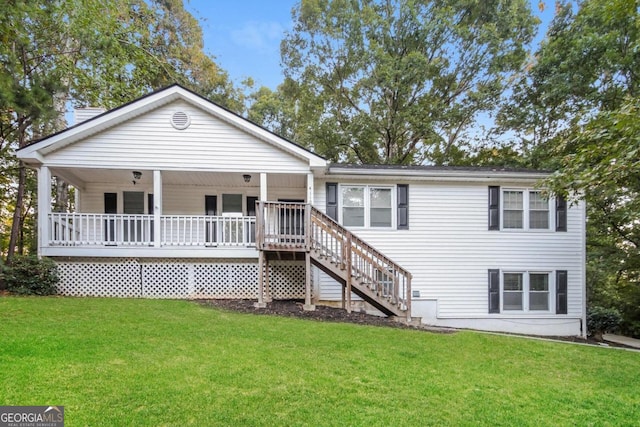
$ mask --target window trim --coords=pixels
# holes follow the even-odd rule
[[[337,192],[338,194],[337,200],[338,210],[338,222],[344,226],[344,225],[342,189],[349,188],[355,187],[364,189],[364,226],[345,226],[349,229],[391,230],[395,230],[397,225],[397,185],[383,185],[354,183],[350,183],[348,184],[339,184]],[[370,189],[380,189],[389,190],[391,199],[390,202],[391,222],[389,226],[377,226],[371,227],[371,207],[370,198],[371,196]]]
[[[555,298],[552,298],[556,293],[555,275],[553,271],[547,270],[521,270],[516,269],[512,270],[500,270],[500,314],[537,314],[544,315],[555,314]],[[518,310],[504,309],[505,292],[504,287],[504,278],[505,274],[521,274],[523,286],[522,295],[522,310]],[[547,301],[547,310],[530,310],[530,276],[533,274],[542,274],[546,275],[548,280]]]
[[[500,190],[500,199],[499,203],[500,215],[500,230],[507,232],[525,232],[546,233],[556,231],[555,226],[556,219],[555,216],[555,199],[551,198],[547,199],[547,205],[548,221],[547,228],[531,228],[530,225],[531,214],[530,203],[530,193],[540,193],[541,190],[533,188],[502,187]],[[523,228],[505,228],[504,224],[505,214],[505,192],[523,192],[523,204],[522,208],[523,218]]]

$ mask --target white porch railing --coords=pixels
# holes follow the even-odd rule
[[[154,246],[154,215],[69,213],[50,213],[49,218],[49,246]],[[255,217],[245,217],[168,215],[160,217],[160,246],[251,246],[255,244]]]
[[[161,217],[162,246],[253,246],[255,242],[255,217],[237,216],[195,216],[173,215]]]

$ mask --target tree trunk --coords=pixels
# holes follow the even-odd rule
[[[17,192],[16,202],[14,211],[9,244],[7,255],[7,263],[10,264],[15,254],[21,234],[23,218],[22,212],[24,201],[24,195],[26,184],[26,168],[21,160],[19,163],[19,172]]]
[[[68,195],[69,191],[69,185],[65,181],[58,177],[55,177],[55,201],[53,209],[54,212],[67,212],[69,209],[69,199]]]
[[[57,115],[54,120],[54,131],[61,131],[67,127],[67,124],[65,116],[66,107],[69,97],[68,92],[60,91],[53,95],[54,108],[57,113]],[[69,204],[68,195],[68,184],[58,176],[54,177],[55,201],[53,208],[53,212],[67,212]],[[69,78],[63,78],[64,88],[69,86]],[[70,39],[67,43],[71,43]]]

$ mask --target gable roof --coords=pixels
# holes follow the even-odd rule
[[[207,112],[218,119],[242,130],[263,141],[281,149],[294,156],[308,161],[311,167],[326,167],[327,163],[326,159],[291,141],[282,137],[251,121],[217,104],[178,84],[174,84],[168,87],[155,91],[121,106],[103,113],[83,122],[41,139],[19,149],[17,153],[18,157],[26,161],[42,162],[44,156],[49,153],[113,127],[131,119],[178,100],[183,100]]]

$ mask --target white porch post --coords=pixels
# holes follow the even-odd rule
[[[314,176],[311,172],[307,174],[307,195],[306,200],[308,205],[314,205]]]
[[[153,188],[154,194],[153,198],[154,202],[153,210],[154,214],[154,241],[153,243],[154,247],[160,247],[162,239],[161,233],[162,227],[161,229],[162,201],[162,175],[160,170],[153,170]]]
[[[49,218],[51,211],[51,173],[48,167],[43,165],[38,170],[38,256],[41,256],[41,249],[49,245]]]
[[[267,189],[267,174],[265,173],[260,173],[260,201],[267,201],[268,194]]]
[[[82,212],[80,205],[81,196],[80,191],[81,191],[79,187],[74,186],[74,198],[75,212]]]

